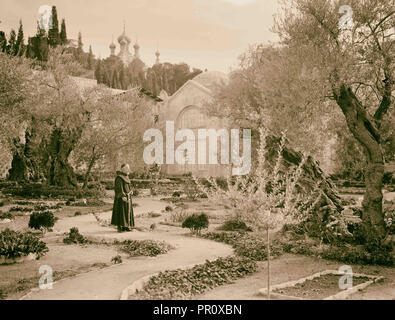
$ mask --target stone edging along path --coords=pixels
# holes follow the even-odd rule
[[[270,291],[270,296],[277,299],[292,300],[306,300],[305,298],[297,297],[271,292],[277,289],[283,289],[288,287],[292,287],[296,285],[304,282],[307,280],[311,280],[320,276],[329,274],[338,275],[344,275],[344,273],[340,273],[336,270],[325,270],[297,280],[290,281],[276,285],[271,286]],[[365,277],[370,279],[370,280],[348,289],[339,292],[333,295],[327,297],[322,300],[338,300],[345,299],[356,292],[365,288],[371,284],[379,280],[384,279],[384,277],[380,276],[373,276],[364,274],[355,273],[351,274],[355,277]],[[259,290],[259,295],[263,296],[267,296],[267,288],[263,288]]]

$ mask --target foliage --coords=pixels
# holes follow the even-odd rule
[[[174,193],[173,191],[172,197],[176,198],[181,196],[181,192],[177,191],[175,191]]]
[[[79,231],[78,228],[74,227],[70,229],[68,235],[63,239],[63,243],[68,244],[85,244],[91,242],[85,238]]]
[[[165,209],[166,212],[170,212],[173,211],[173,207],[171,206],[166,206]]]
[[[31,183],[13,187],[8,187],[3,189],[3,194],[8,194],[14,196],[18,196],[26,198],[39,198],[43,197],[56,198],[65,198],[69,197],[80,198],[86,197],[85,198],[99,197],[103,195],[102,191],[93,189],[84,190],[77,188],[69,188],[61,187],[49,186],[39,183]]]
[[[187,217],[182,224],[182,228],[188,228],[192,231],[191,232],[199,235],[202,229],[207,229],[209,224],[208,217],[205,213],[203,213],[199,215],[195,213],[195,214],[192,215]]]
[[[44,229],[51,230],[55,223],[57,219],[58,218],[55,218],[53,213],[49,211],[44,211],[42,212],[33,212],[30,216],[29,222],[28,224],[29,228],[37,229]]]
[[[307,178],[304,170],[307,158],[302,158],[297,166],[287,166],[284,159],[283,152],[285,148],[285,138],[284,134],[276,149],[265,147],[269,135],[262,129],[260,133],[260,142],[258,147],[257,164],[255,171],[245,176],[228,177],[227,182],[220,185],[212,178],[208,179],[210,187],[194,178],[198,188],[211,199],[227,206],[233,217],[252,226],[257,230],[268,229],[280,226],[288,221],[296,220],[301,221],[306,219],[314,208],[316,200],[322,196],[318,181],[313,182],[313,188],[307,188],[305,182]],[[274,157],[274,163],[268,159]]]
[[[111,260],[111,262],[113,262],[115,264],[119,264],[123,262],[122,259],[123,258],[119,255],[114,256]]]
[[[49,251],[45,243],[38,238],[38,237],[26,232],[24,233],[7,229],[0,232],[0,256],[3,256],[7,258],[16,258],[29,255],[31,253],[36,254],[37,258],[38,259],[44,255]]]
[[[219,242],[222,242],[230,245],[235,249],[235,254],[241,257],[246,257],[253,260],[258,261],[263,261],[267,259],[267,246],[266,239],[260,234],[249,234],[245,232],[210,232],[203,235],[201,237]],[[283,252],[282,246],[278,240],[275,240],[270,243],[271,257],[275,257],[280,256]]]
[[[145,240],[137,241],[139,240],[127,240],[120,244],[122,245],[120,249],[121,251],[126,253],[130,256],[155,256],[167,253],[172,247],[172,246],[163,241]]]
[[[0,220],[7,219],[11,219],[9,220],[13,219],[13,215],[12,214],[8,212],[4,212],[0,210]]]
[[[183,208],[177,208],[174,210],[169,212],[168,219],[172,222],[182,223],[185,219],[189,217],[189,213]]]
[[[363,149],[367,164],[364,173],[367,187],[364,199],[363,223],[368,242],[375,242],[379,239],[384,240],[386,231],[382,206],[382,180],[384,173],[384,162],[385,150],[388,144],[386,140],[391,134],[387,135],[388,126],[393,130],[393,98],[395,66],[395,54],[393,48],[395,37],[393,30],[395,18],[392,0],[379,1],[373,0],[348,2],[353,12],[353,27],[345,28],[339,27],[339,9],[342,2],[326,0],[292,0],[276,22],[275,31],[279,34],[285,54],[283,61],[285,65],[300,68],[302,72],[293,79],[289,79],[289,73],[278,73],[278,77],[286,78],[292,83],[299,81],[303,86],[302,99],[310,103],[309,114],[321,114],[314,108],[321,100],[326,105],[337,109],[341,113],[349,131]],[[302,88],[295,86],[296,94]],[[294,95],[291,88],[290,96]]]
[[[44,204],[38,204],[34,206],[34,211],[39,211],[54,210],[62,208],[61,204],[58,203],[54,205]]]
[[[229,219],[231,220],[226,220],[222,226],[218,227],[218,230],[229,231],[252,231],[252,229],[245,224],[245,222],[235,219]]]
[[[314,256],[325,259],[338,261],[351,264],[366,265],[372,265],[395,266],[395,257],[393,253],[393,244],[381,245],[352,245],[344,243],[335,245],[329,244],[323,244],[317,241],[311,239],[307,241],[304,236],[303,239],[297,240],[297,238],[285,238],[281,239],[281,242],[284,252]]]
[[[24,207],[14,206],[9,209],[9,212],[30,212],[34,210],[32,208]]]
[[[105,164],[105,161],[112,158],[114,154],[119,154],[121,158],[127,157],[129,161],[135,162],[135,167],[142,166],[142,158],[137,156],[143,152],[144,141],[140,138],[145,131],[152,126],[152,117],[150,112],[146,112],[147,108],[147,101],[139,96],[137,92],[131,91],[124,95],[120,95],[114,96],[113,92],[107,88],[99,86],[94,90],[95,98],[94,110],[90,110],[90,115],[84,125],[84,129],[71,157],[77,168],[84,172],[84,187],[88,187],[88,182],[93,169],[101,170]]]
[[[232,257],[218,259],[213,261],[206,261],[206,263],[198,265],[190,269],[184,270],[180,269],[162,272],[157,275],[152,277],[146,285],[133,297],[139,299],[153,299],[157,300],[164,299],[186,299],[191,298],[195,295],[201,294],[208,290],[224,284],[232,283],[233,281],[255,272],[257,270],[257,266],[255,262],[247,258]]]

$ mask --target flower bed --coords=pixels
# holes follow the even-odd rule
[[[174,247],[163,241],[145,240],[136,241],[138,240],[128,240],[121,243],[121,247],[120,250],[125,253],[132,257],[135,256],[155,256],[166,253]]]
[[[29,254],[34,254],[37,259],[44,255],[49,251],[45,243],[35,236],[30,233],[24,233],[6,229],[0,233],[0,258],[7,262],[7,260],[13,261],[17,261],[21,257],[29,256]]]
[[[352,287],[345,289],[339,289],[339,283],[340,277],[345,276],[335,270],[327,270],[295,281],[292,281],[270,287],[271,297],[275,299],[310,300],[308,299],[317,300],[322,300],[344,299],[353,293],[366,287],[372,283],[384,278],[361,274],[352,274]],[[263,288],[258,292],[262,295],[267,296],[267,288]]]
[[[143,300],[157,300],[180,299],[187,299],[204,292],[217,286],[230,283],[237,279],[241,278],[256,271],[257,267],[256,262],[248,258],[234,257],[228,257],[226,258],[220,258],[214,261],[209,261],[186,270],[180,269],[162,272],[150,278],[141,290],[129,297],[130,299]]]

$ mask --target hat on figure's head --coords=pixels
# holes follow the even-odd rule
[[[125,173],[125,174],[129,174],[130,173],[130,169],[129,164],[125,163],[121,165],[121,171]]]

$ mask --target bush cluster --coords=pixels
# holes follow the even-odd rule
[[[74,227],[72,228],[71,228],[67,236],[63,239],[63,243],[68,244],[85,244],[90,242],[79,232],[78,228]]]
[[[24,233],[8,229],[4,229],[6,230],[0,232],[0,256],[3,256],[7,258],[18,258],[22,256],[26,256],[31,253],[36,254],[37,258],[38,259],[44,255],[49,251],[45,243],[38,238],[38,237],[27,232]]]
[[[5,194],[27,198],[38,198],[42,197],[59,198],[65,198],[69,197],[84,198],[99,197],[103,196],[103,189],[85,189],[85,190],[77,188],[66,188],[50,186],[44,185],[40,183],[30,183],[25,185],[17,186],[12,186],[4,189],[1,191]]]
[[[224,224],[218,228],[218,230],[229,231],[252,231],[252,229],[246,225],[243,221],[236,219],[232,219],[224,222]]]
[[[246,257],[256,261],[263,261],[267,259],[267,245],[265,237],[262,235],[253,234],[249,234],[245,232],[210,232],[203,235],[204,238],[216,241],[225,243],[230,245],[235,249],[235,254],[242,257]],[[272,258],[279,256],[284,253],[282,245],[278,240],[273,240],[270,244],[270,253]]]
[[[155,256],[167,253],[173,247],[164,241],[144,240],[139,241],[135,240],[128,240],[121,243],[121,251],[126,253],[130,256]]]
[[[51,230],[55,223],[57,219],[58,218],[55,218],[53,213],[49,211],[44,211],[42,212],[33,212],[30,216],[28,226],[31,228],[38,230],[42,228],[44,229]]]
[[[59,204],[54,205],[42,204],[38,204],[34,206],[34,211],[41,211],[54,210],[62,208],[62,205],[58,203]]]
[[[382,244],[378,245],[367,244],[363,245],[352,245],[345,243],[333,245],[334,244],[320,244],[320,241],[312,239],[298,239],[294,237],[290,238],[283,237],[280,241],[284,252],[314,256],[325,259],[338,261],[351,264],[368,265],[372,265],[395,266],[395,258],[393,252],[393,246],[390,244],[386,245]]]
[[[186,218],[182,224],[182,228],[188,228],[192,231],[191,232],[199,235],[202,229],[207,229],[209,224],[208,217],[205,213],[199,214],[194,214]]]
[[[13,219],[13,215],[12,214],[8,212],[4,212],[0,210],[0,220],[7,219],[11,219],[9,220]]]
[[[11,207],[9,210],[9,212],[30,212],[34,210],[32,208],[28,208],[24,207],[14,206],[15,207]]]
[[[171,271],[165,271],[151,278],[142,290],[135,295],[135,298],[145,300],[178,299],[187,299],[221,285],[231,283],[235,280],[257,271],[257,263],[247,258],[235,257],[228,257],[226,258],[220,258],[214,261],[206,261],[206,263],[198,265],[190,269],[185,270],[179,269]]]

